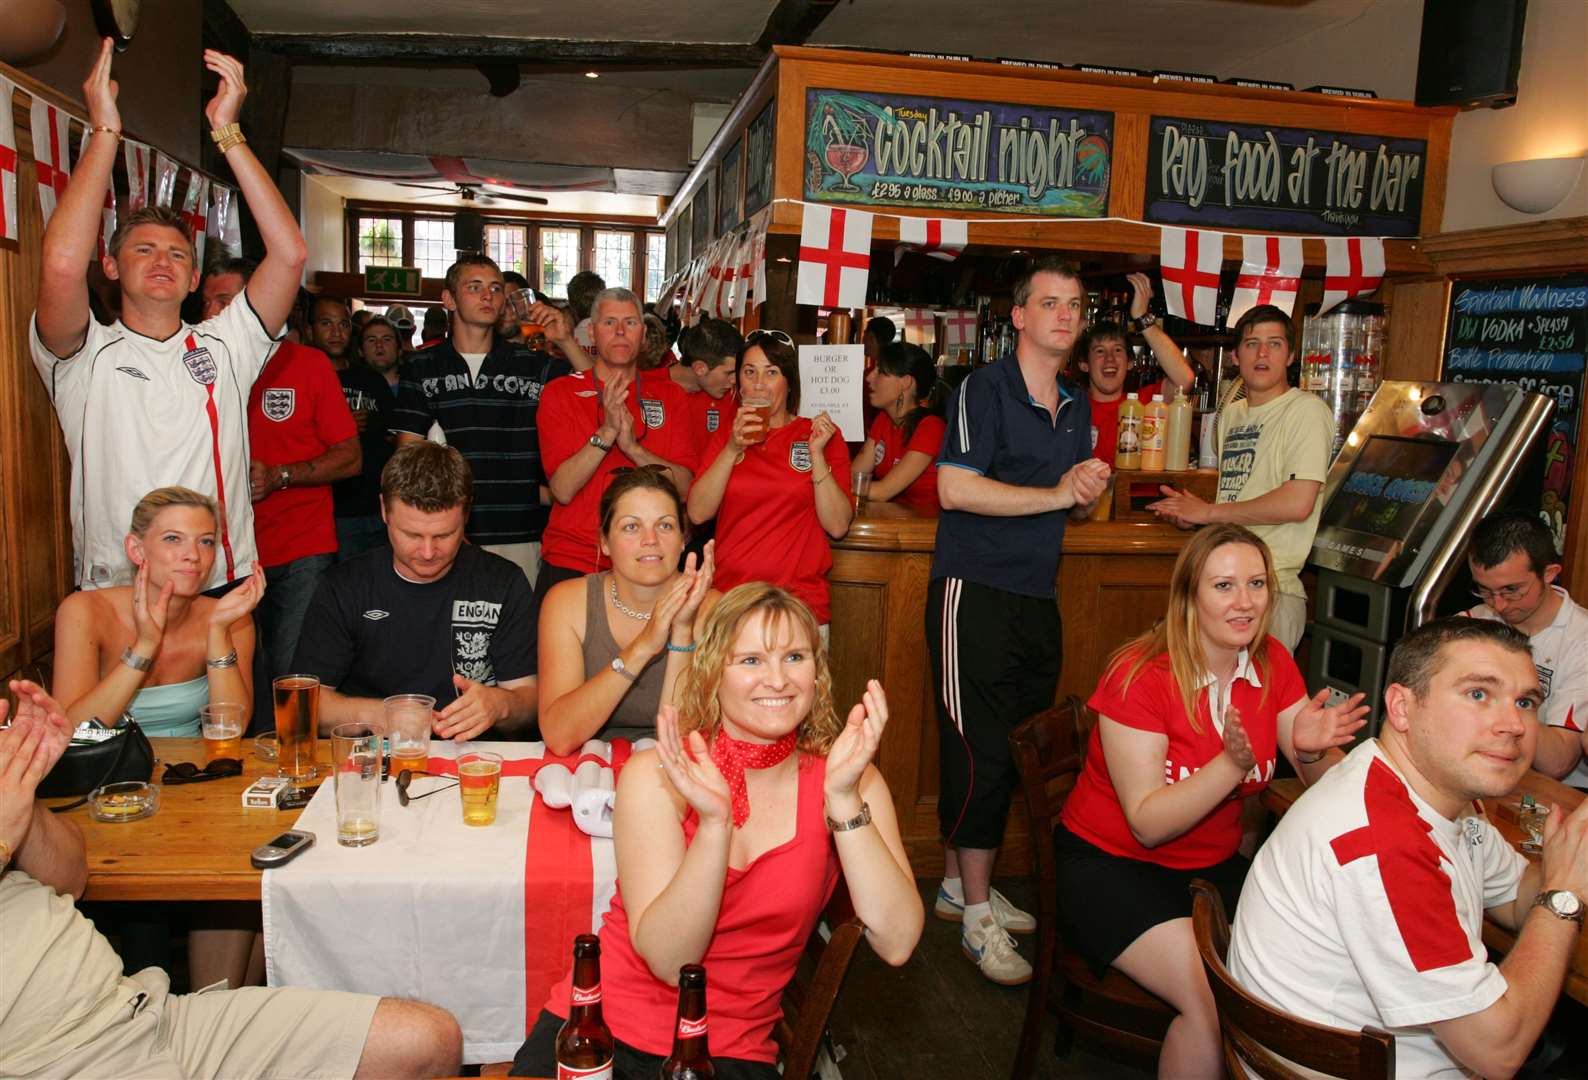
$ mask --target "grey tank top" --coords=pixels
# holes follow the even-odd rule
[[[667,653],[663,651],[651,661],[622,698],[597,736],[602,739],[655,737],[655,720],[663,689]],[[610,630],[605,603],[605,592],[609,588],[607,572],[586,575],[586,628],[582,651],[586,678],[592,678],[611,664],[621,651]]]

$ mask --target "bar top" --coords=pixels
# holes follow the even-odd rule
[[[936,510],[923,510],[892,502],[869,502],[855,517],[846,536],[832,545],[835,549],[865,551],[929,552],[935,549],[937,514]],[[1189,534],[1175,527],[1156,522],[1119,522],[1083,520],[1070,522],[1065,531],[1063,549],[1064,554],[1177,555]]]

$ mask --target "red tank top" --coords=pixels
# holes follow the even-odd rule
[[[776,1063],[777,1049],[770,1032],[781,1015],[781,994],[794,974],[803,949],[836,884],[840,870],[836,850],[825,824],[823,801],[824,757],[800,756],[796,830],[792,839],[761,854],[742,870],[728,868],[715,934],[701,963],[707,968],[709,1045],[713,1056]],[[671,1051],[678,991],[655,978],[645,961],[634,951],[620,882],[601,930],[603,1015],[615,1038],[635,1049],[663,1056]],[[551,990],[546,1009],[566,1017],[571,979],[567,975]],[[687,844],[693,840],[698,821],[691,810],[682,824]]]

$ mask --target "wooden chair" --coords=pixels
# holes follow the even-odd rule
[[[1059,1019],[1054,1053],[1064,1057],[1077,1034],[1137,1058],[1156,1058],[1165,1032],[1177,1011],[1112,967],[1097,978],[1084,958],[1061,944],[1057,928],[1057,871],[1051,836],[1064,804],[1082,769],[1088,731],[1086,708],[1073,695],[1061,704],[1029,718],[1011,733],[1010,741],[1021,776],[1029,814],[1038,902],[1036,957],[1026,1010],[1011,1075],[1016,1080],[1030,1076],[1044,1015],[1051,1010]]]
[[[1234,981],[1226,965],[1230,928],[1219,892],[1209,883],[1199,879],[1192,884],[1194,934],[1201,959],[1216,1002],[1227,1070],[1235,1080],[1246,1080],[1254,1076],[1269,1080],[1298,1080],[1305,1075],[1290,1067],[1290,1062],[1331,1076],[1369,1080],[1395,1076],[1395,1039],[1379,1028],[1367,1027],[1358,1032],[1316,1024],[1284,1012],[1260,1000]]]
[[[865,928],[855,915],[845,881],[841,877],[823,914],[831,933],[824,941],[819,926],[808,940],[797,971],[783,994],[783,1018],[774,1026],[773,1037],[780,1047],[785,1080],[808,1080],[814,1070],[821,1043],[838,994]]]

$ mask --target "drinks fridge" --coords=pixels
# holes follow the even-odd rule
[[[1316,304],[1308,306],[1302,337],[1300,387],[1319,396],[1330,408],[1336,421],[1332,454],[1337,456],[1342,444],[1378,388],[1385,326],[1383,305],[1349,299],[1319,317]]]

